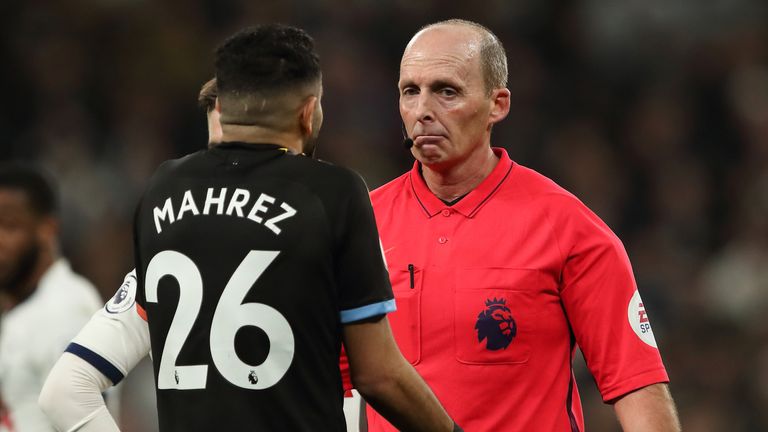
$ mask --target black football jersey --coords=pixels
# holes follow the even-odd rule
[[[133,227],[138,281],[137,304],[149,324],[161,431],[345,431],[339,361],[342,325],[385,313],[395,307],[367,189],[361,178],[350,170],[291,154],[277,145],[227,143],[165,163],[156,171],[138,207]]]

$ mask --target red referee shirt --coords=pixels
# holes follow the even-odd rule
[[[571,362],[577,344],[582,350],[604,400],[610,400],[647,385],[668,380],[623,247],[612,231],[577,198],[537,172],[512,162],[504,149],[493,149],[500,160],[491,174],[474,190],[453,206],[446,205],[429,191],[415,163],[411,171],[370,193],[397,303],[397,311],[388,315],[400,349],[430,386],[453,417],[467,432],[506,431],[583,431],[583,418]],[[369,408],[369,430],[376,431],[396,430]]]

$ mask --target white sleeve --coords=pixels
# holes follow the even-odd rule
[[[126,275],[124,282],[113,298],[108,301],[104,308],[98,311],[71,342],[66,351],[75,355],[89,363],[116,384],[144,357],[150,352],[149,330],[147,324],[138,314],[135,301],[137,285],[135,270]]]
[[[51,370],[40,394],[39,403],[42,410],[46,413],[53,424],[59,431],[100,432],[119,432],[119,428],[107,410],[101,393],[111,386],[111,381],[90,364],[82,359],[69,353],[64,353]]]

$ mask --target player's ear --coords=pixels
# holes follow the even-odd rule
[[[221,114],[221,106],[219,98],[217,97],[215,100],[214,110],[220,114]]]
[[[42,218],[37,226],[37,234],[40,241],[44,244],[49,244],[57,239],[59,231],[59,224],[58,219],[52,216],[44,216]]]
[[[318,100],[317,96],[311,96],[304,100],[304,101],[299,112],[299,125],[302,136],[312,136],[315,126],[314,119],[318,105]]]

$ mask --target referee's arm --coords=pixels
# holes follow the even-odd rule
[[[628,432],[679,432],[681,429],[674,403],[670,394],[667,384],[659,383],[647,386],[618,398],[614,403],[615,410],[623,431]]]
[[[367,402],[397,428],[403,431],[451,431],[460,430],[448,415],[432,391],[401,354],[393,338],[388,321],[384,314],[369,319],[344,325],[344,342],[349,360],[352,383]]]

